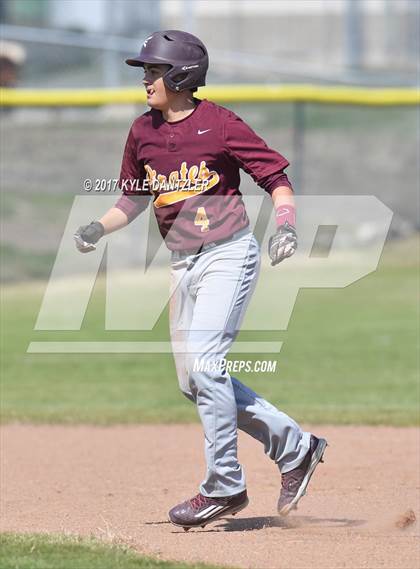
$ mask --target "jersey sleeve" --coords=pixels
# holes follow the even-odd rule
[[[271,195],[275,188],[283,185],[291,188],[291,185],[284,170],[289,164],[288,160],[278,152],[268,147],[264,140],[260,137],[241,119],[233,113],[229,113],[224,125],[224,141],[226,149],[230,155],[244,171],[250,175],[256,183]]]
[[[130,222],[146,209],[150,200],[151,196],[149,192],[143,189],[143,182],[145,178],[145,174],[143,162],[137,158],[137,143],[133,133],[133,129],[131,127],[126,143],[123,156],[118,186],[122,191],[122,196],[116,203],[114,207],[118,208],[126,214]]]

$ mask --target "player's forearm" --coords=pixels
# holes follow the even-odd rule
[[[120,229],[124,227],[128,224],[128,217],[120,208],[112,207],[105,213],[103,217],[98,220],[104,227],[104,234],[108,234]]]
[[[273,190],[272,195],[275,213],[275,218],[277,227],[280,227],[286,224],[295,228],[296,222],[296,217],[294,197],[292,188],[287,186],[279,186]]]
[[[296,221],[293,191],[289,186],[279,186],[272,191],[272,196],[275,212],[275,219],[277,228],[276,233],[269,239],[269,253],[272,263],[270,264],[275,265],[294,254],[297,248]]]
[[[273,201],[274,207],[276,209],[281,206],[286,205],[291,205],[295,208],[294,194],[292,189],[286,186],[279,186],[273,191],[271,196]]]

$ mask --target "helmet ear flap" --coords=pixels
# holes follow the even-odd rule
[[[179,70],[172,68],[166,72],[163,77],[164,82],[167,87],[171,90],[177,92],[181,92],[184,88],[182,83],[188,81],[188,76],[189,76],[188,72],[179,72]]]
[[[191,71],[181,71],[179,67],[177,68],[172,68],[163,75],[163,79],[166,86],[171,90],[176,92],[180,92],[184,90],[189,90],[193,92],[197,91],[198,87],[205,85],[205,72],[200,76],[195,75],[194,80],[195,78],[194,85],[191,85]]]
[[[181,73],[176,75],[171,79],[176,83],[180,83],[187,78],[188,74],[186,73]]]

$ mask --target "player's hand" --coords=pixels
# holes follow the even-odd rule
[[[268,250],[271,261],[271,265],[274,266],[294,254],[297,248],[297,235],[295,227],[286,222],[286,223],[278,227],[276,233],[269,238]]]
[[[94,221],[87,225],[81,226],[74,235],[76,246],[79,252],[86,253],[92,251],[96,249],[95,245],[104,234],[104,228],[102,224],[98,221]]]

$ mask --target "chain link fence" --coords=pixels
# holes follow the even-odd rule
[[[141,106],[105,107],[90,109],[17,109],[1,113],[1,154],[2,280],[13,280],[48,277],[75,196],[84,194],[83,179],[112,179],[118,177],[124,143],[132,120],[147,109]],[[228,105],[253,127],[269,144],[287,157],[291,163],[288,172],[298,194],[317,195],[350,195],[367,194],[376,196],[395,213],[389,237],[403,237],[419,230],[418,207],[419,139],[418,107],[370,107],[339,105],[300,104],[298,112],[295,104],[236,104]],[[265,193],[243,172],[241,189],[244,194]],[[153,228],[151,240],[159,240],[158,227]],[[150,207],[144,215],[154,216]],[[357,212],[349,212],[349,216],[357,217]],[[131,255],[129,249],[122,254]]]

